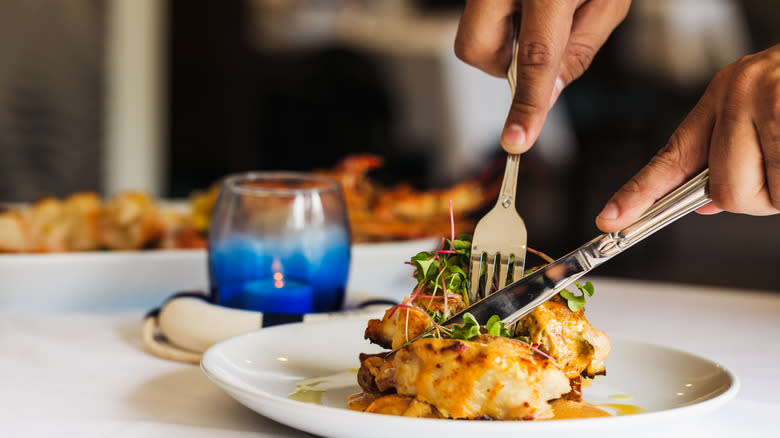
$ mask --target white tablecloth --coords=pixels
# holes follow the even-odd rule
[[[299,436],[304,434],[268,420],[232,400],[194,366],[171,362],[153,357],[144,352],[138,336],[143,312],[125,313],[71,313],[62,315],[0,314],[0,436],[155,437],[186,436],[190,437]],[[674,346],[722,363],[740,377],[742,386],[737,398],[717,411],[698,419],[681,421],[678,428],[681,436],[780,436],[780,293],[772,293],[597,278],[592,278],[597,294],[589,301],[587,315],[594,325],[610,334]],[[637,434],[653,435],[653,430],[641,430]],[[377,436],[371,430],[365,436]]]

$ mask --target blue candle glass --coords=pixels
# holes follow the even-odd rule
[[[209,237],[209,260],[212,297],[216,303],[230,307],[260,311],[267,315],[298,315],[339,310],[342,306],[349,269],[351,241],[348,218],[340,186],[335,180],[310,174],[289,172],[251,172],[229,176],[223,180],[219,196],[212,215]]]

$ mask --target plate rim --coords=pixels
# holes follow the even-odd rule
[[[698,411],[707,412],[716,409],[735,398],[741,386],[740,380],[736,374],[720,362],[682,349],[654,342],[618,335],[609,337],[617,341],[659,348],[700,360],[720,369],[730,381],[725,391],[711,398],[674,408],[622,416],[570,419],[558,419],[551,421],[457,421],[458,427],[466,429],[475,428],[514,429],[518,427],[533,430],[540,428],[544,430],[558,429],[565,430],[587,426],[618,426],[627,423],[635,424],[653,422],[659,417],[667,417],[671,414],[676,418],[694,414]],[[416,418],[359,412],[348,409],[302,402],[265,391],[239,386],[220,377],[206,365],[207,357],[214,355],[227,344],[258,336],[268,336],[268,332],[278,331],[291,326],[306,326],[329,325],[360,322],[365,320],[360,318],[342,319],[293,323],[259,329],[223,340],[215,344],[203,353],[199,366],[201,370],[207,377],[233,397],[228,388],[244,395],[263,398],[265,402],[284,405],[292,409],[305,407],[326,413],[335,413],[368,422],[374,416],[384,419],[388,418],[408,424],[417,424],[424,423],[441,425],[442,419]],[[243,405],[260,415],[282,423],[292,428],[318,433],[284,421],[275,415],[259,412],[237,399]]]

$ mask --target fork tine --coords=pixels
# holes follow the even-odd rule
[[[480,299],[478,295],[480,284],[480,276],[481,258],[481,254],[476,253],[472,253],[471,257],[470,278],[470,286],[469,299],[472,304]]]
[[[500,289],[507,285],[507,279],[509,268],[509,255],[505,255],[504,253],[499,254],[500,258],[499,275],[498,289]]]
[[[489,295],[493,292],[493,287],[496,270],[496,260],[499,256],[496,254],[488,254],[486,264],[485,287],[481,296],[482,299]]]
[[[518,281],[524,276],[525,252],[525,246],[523,249],[523,253],[518,255],[518,254],[515,255],[514,264],[514,268],[512,282]]]

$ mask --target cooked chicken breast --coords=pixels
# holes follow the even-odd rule
[[[557,296],[535,309],[519,322],[518,333],[527,335],[532,344],[538,344],[538,348],[553,357],[569,378],[575,379],[580,376],[589,377],[605,373],[605,362],[610,350],[610,341],[605,333],[592,327],[584,314],[584,308],[575,313],[570,310],[564,300]]]
[[[421,418],[443,418],[441,413],[434,407],[413,397],[396,394],[392,394],[380,397],[373,401],[364,411],[365,412],[402,416]]]
[[[444,312],[444,303],[440,296],[436,298],[417,298],[407,307],[393,307],[387,310],[381,320],[375,319],[369,321],[364,336],[372,342],[385,348],[394,349],[421,334],[431,326],[431,319],[428,312]],[[450,295],[447,304],[449,313],[453,314],[465,309],[465,304],[460,296]],[[409,300],[408,297],[402,301],[406,304]]]
[[[445,418],[475,419],[488,417],[499,420],[528,420],[549,418],[554,414],[548,402],[570,391],[569,379],[552,361],[535,353],[528,345],[513,339],[483,335],[469,341],[450,339],[430,338],[422,339],[402,348],[380,366],[375,378],[375,386],[381,392],[395,392],[399,395],[409,397],[432,406]],[[403,409],[397,406],[386,410],[394,412]],[[385,403],[381,397],[371,404]],[[372,411],[385,411],[384,407]]]

